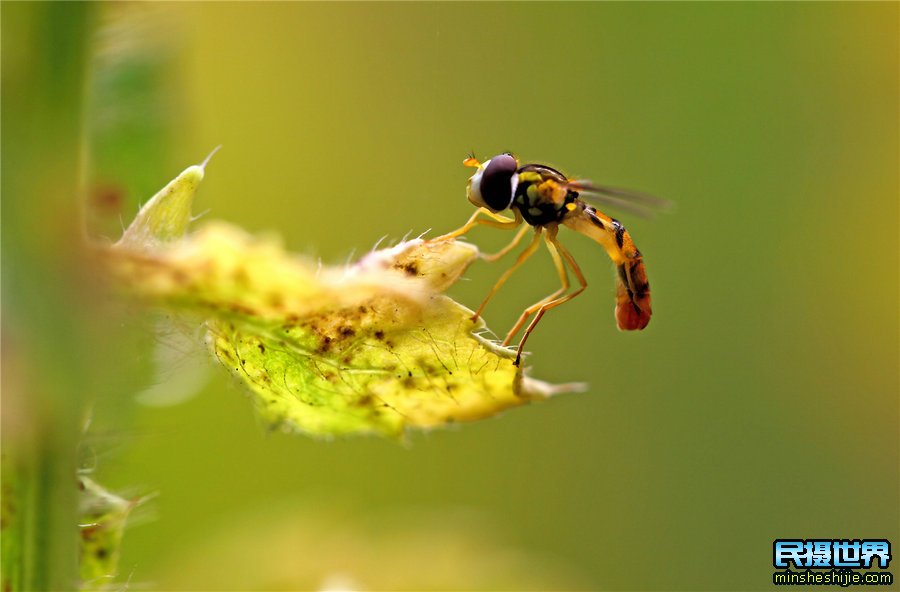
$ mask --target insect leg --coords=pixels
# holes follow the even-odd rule
[[[507,346],[522,327],[530,316],[536,312],[542,306],[558,297],[567,291],[570,285],[566,269],[557,249],[549,240],[550,231],[545,236],[545,243],[550,253],[559,276],[562,285],[558,290],[529,307],[525,309],[514,326],[509,332],[501,345]]]
[[[509,229],[517,228],[522,222],[521,216],[517,214],[516,218],[512,219],[496,214],[485,208],[478,208],[468,221],[463,226],[456,230],[431,240],[437,241],[454,239],[465,234],[470,230],[477,225],[485,225],[498,228]],[[479,218],[480,213],[489,216],[490,220]]]
[[[481,258],[488,262],[493,262],[501,258],[514,249],[519,244],[529,228],[526,224],[516,235],[514,239],[505,247],[496,253],[490,254],[482,254]],[[520,216],[518,210],[516,210],[517,217]]]
[[[516,358],[514,363],[517,367],[520,362],[522,350],[528,338],[541,319],[544,314],[549,310],[567,302],[582,293],[587,288],[587,283],[582,272],[572,256],[566,248],[556,239],[555,232],[548,232],[548,239],[559,252],[572,269],[580,284],[579,288],[570,294],[562,296],[541,305],[536,315],[524,332],[522,340],[518,346]]]
[[[509,278],[528,258],[532,256],[539,246],[542,227],[535,227],[534,237],[531,242],[521,253],[513,265],[508,269],[500,277],[480,306],[472,318],[473,321],[477,320],[491,298]]]

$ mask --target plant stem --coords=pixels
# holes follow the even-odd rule
[[[70,590],[78,587],[77,469],[78,445],[98,369],[96,341],[103,333],[87,259],[78,206],[81,184],[85,74],[95,6],[89,3],[4,3],[2,10],[2,143],[4,150],[0,175],[3,199],[2,236],[3,301],[3,507],[3,588],[17,590]]]

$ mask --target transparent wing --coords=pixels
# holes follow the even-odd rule
[[[588,180],[571,180],[566,185],[571,189],[578,192],[580,197],[588,201],[609,206],[613,208],[628,212],[644,218],[651,218],[656,214],[673,210],[673,203],[669,200],[648,194],[625,189],[595,184]]]

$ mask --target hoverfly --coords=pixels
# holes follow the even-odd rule
[[[503,153],[481,163],[472,155],[462,163],[477,170],[467,183],[467,197],[478,209],[462,227],[435,240],[452,239],[463,235],[478,224],[507,229],[522,227],[510,244],[496,254],[482,256],[489,261],[497,260],[515,248],[531,227],[534,233],[530,244],[523,250],[514,263],[497,281],[472,318],[477,320],[492,297],[516,270],[539,248],[542,235],[558,273],[562,285],[558,290],[525,309],[502,343],[506,347],[533,314],[517,349],[515,365],[519,365],[523,348],[528,338],[546,312],[576,297],[586,289],[587,283],[582,272],[571,254],[557,239],[558,228],[561,224],[598,242],[617,266],[617,288],[615,314],[619,330],[641,330],[646,327],[652,314],[650,292],[642,255],[621,223],[597,210],[581,198],[596,201],[640,215],[649,215],[653,210],[668,207],[668,201],[648,195],[611,187],[596,185],[586,180],[570,179],[558,170],[542,164],[522,164],[510,153]],[[566,264],[571,268],[581,286],[567,295],[570,287]],[[514,216],[513,220],[498,213],[509,208]]]

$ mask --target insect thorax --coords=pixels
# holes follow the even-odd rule
[[[532,226],[541,226],[555,222],[561,222],[563,218],[570,210],[569,204],[573,204],[578,197],[578,193],[558,185],[554,186],[548,186],[539,181],[520,177],[516,190],[512,205],[520,211],[525,222]]]

